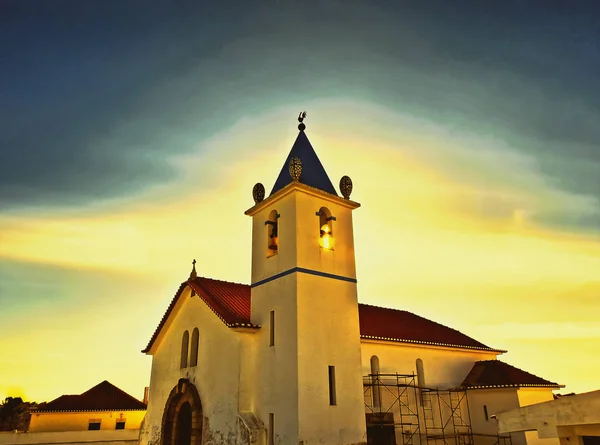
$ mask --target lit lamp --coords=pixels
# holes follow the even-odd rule
[[[330,231],[330,228],[328,224],[324,224],[321,228],[320,233],[321,246],[326,249],[331,249],[332,247],[332,239]]]
[[[270,238],[269,249],[274,250],[278,250],[278,240],[277,229],[277,225],[274,223],[273,225],[272,232],[269,238]]]

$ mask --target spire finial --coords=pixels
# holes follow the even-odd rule
[[[303,121],[306,117],[307,116],[307,112],[305,110],[304,112],[300,112],[298,119],[298,121],[301,123],[297,126],[300,131],[304,131],[306,127]]]
[[[192,270],[190,274],[190,275],[189,279],[192,280],[196,278],[197,278],[197,274],[195,266],[197,260],[193,259],[192,264],[193,265]]]

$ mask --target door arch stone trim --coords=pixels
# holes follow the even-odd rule
[[[166,402],[163,414],[161,433],[161,445],[176,445],[177,431],[177,423],[178,415],[182,405],[187,402],[190,406],[192,411],[192,415],[191,436],[190,445],[202,445],[203,421],[203,413],[201,400],[199,394],[195,385],[188,380],[183,378],[178,381],[176,386],[172,389]]]

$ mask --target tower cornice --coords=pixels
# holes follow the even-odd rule
[[[265,208],[271,205],[285,196],[295,191],[324,199],[350,209],[353,210],[361,206],[360,204],[354,201],[336,196],[300,182],[291,182],[284,187],[273,194],[266,199],[256,204],[244,212],[247,216],[253,216]]]

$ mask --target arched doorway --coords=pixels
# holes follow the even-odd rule
[[[171,392],[167,400],[163,416],[161,439],[161,445],[202,445],[202,430],[203,416],[201,403],[199,395],[194,385],[186,379],[180,379],[177,385]]]
[[[177,417],[176,426],[177,424],[175,443],[175,445],[191,445],[192,414],[191,405],[186,401],[180,408]]]

